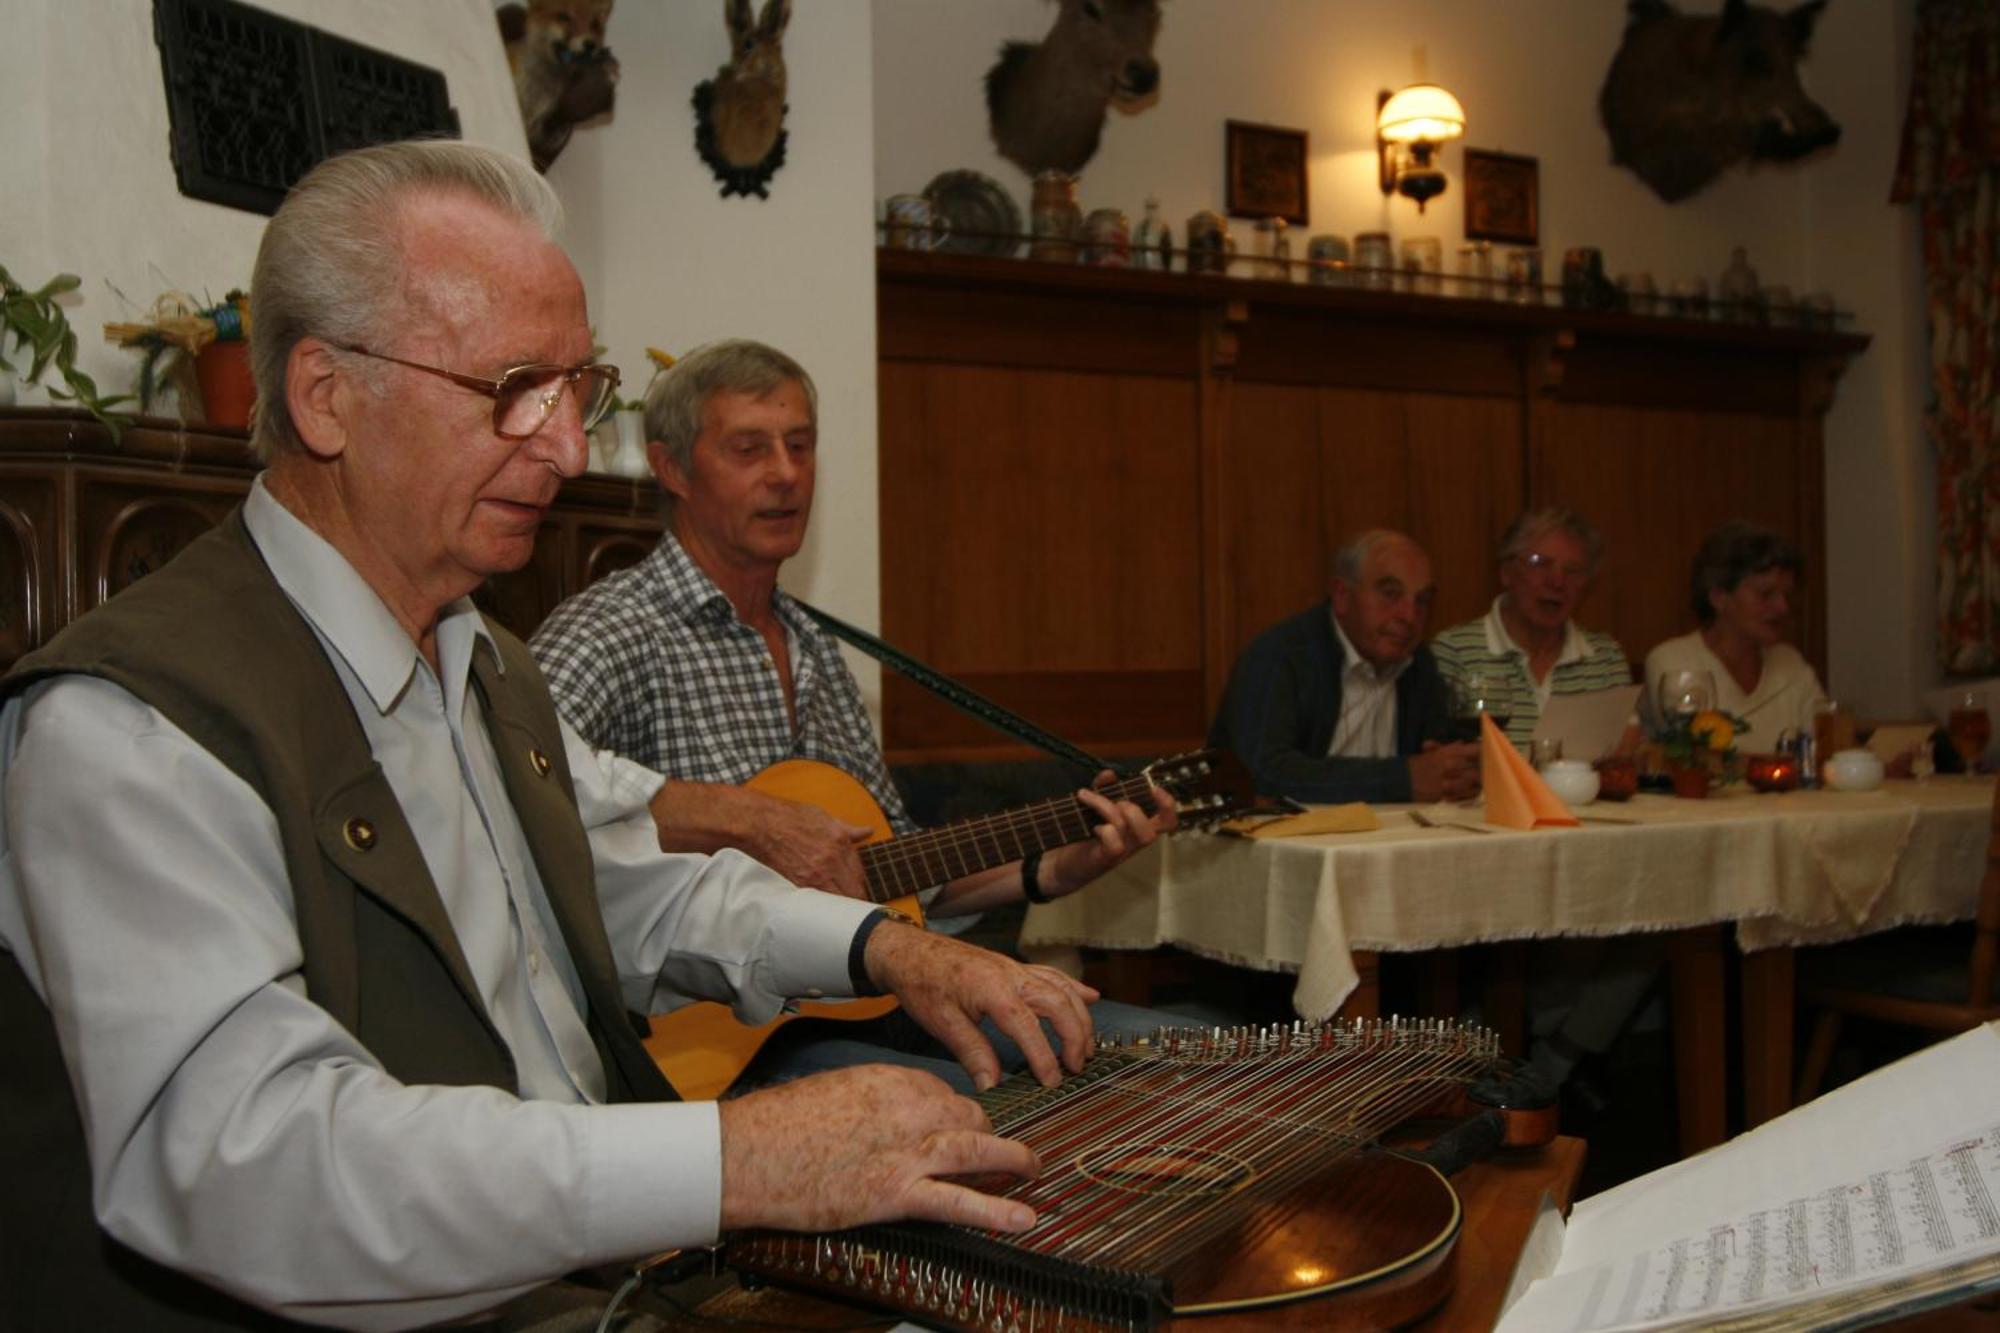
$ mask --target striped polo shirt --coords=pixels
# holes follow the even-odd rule
[[[1546,700],[1553,694],[1583,693],[1626,685],[1631,681],[1630,666],[1618,642],[1608,634],[1580,629],[1572,620],[1566,627],[1562,652],[1544,680],[1536,683],[1528,667],[1528,653],[1508,636],[1499,612],[1500,601],[1497,597],[1486,615],[1445,630],[1433,639],[1431,647],[1448,688],[1454,690],[1471,670],[1496,673],[1503,683],[1509,708],[1506,735],[1519,745],[1529,741]]]

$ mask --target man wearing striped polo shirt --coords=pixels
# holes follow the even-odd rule
[[[1440,672],[1454,691],[1476,672],[1504,704],[1491,710],[1506,719],[1506,735],[1517,745],[1527,743],[1550,696],[1619,687],[1630,683],[1630,666],[1618,642],[1610,634],[1582,629],[1573,622],[1574,613],[1597,571],[1602,552],[1602,537],[1582,516],[1563,508],[1545,508],[1524,513],[1509,526],[1498,554],[1501,592],[1485,615],[1443,631],[1431,643]]]

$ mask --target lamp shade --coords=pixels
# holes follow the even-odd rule
[[[1397,91],[1382,105],[1378,113],[1378,135],[1387,142],[1406,143],[1421,141],[1434,143],[1458,137],[1464,133],[1465,116],[1462,106],[1450,92],[1435,84],[1414,84]]]

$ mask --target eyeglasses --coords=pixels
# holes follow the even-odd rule
[[[436,375],[495,399],[492,417],[495,433],[504,438],[523,441],[541,430],[573,384],[584,431],[588,432],[602,421],[611,408],[621,376],[614,366],[591,363],[568,367],[549,364],[528,364],[506,369],[498,379],[483,378],[376,352],[360,345],[336,344],[343,350]]]
[[[1537,552],[1524,553],[1520,558],[1529,569],[1542,573],[1559,572],[1565,577],[1573,580],[1585,578],[1589,572],[1586,566],[1578,563],[1561,563],[1554,556]]]

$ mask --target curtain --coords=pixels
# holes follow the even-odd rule
[[[1983,673],[2000,669],[2000,7],[1991,0],[1918,0],[1912,77],[1892,200],[1919,206],[1930,342],[1932,400],[1924,424],[1938,462],[1938,656],[1946,672]]]

